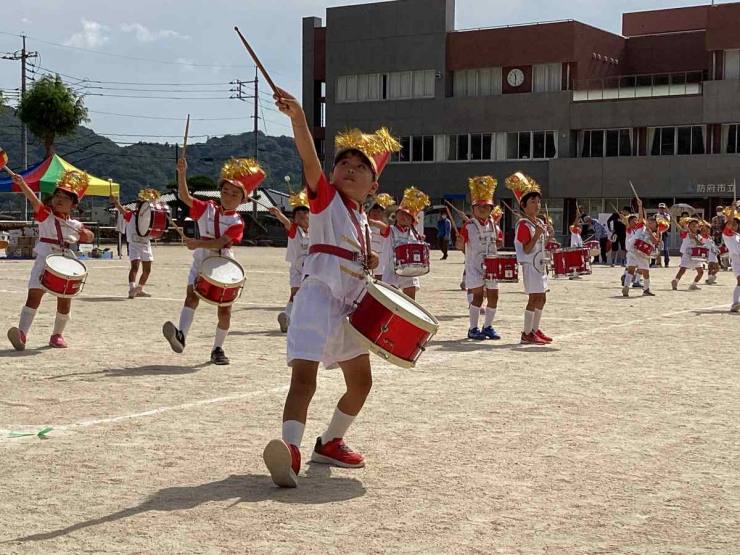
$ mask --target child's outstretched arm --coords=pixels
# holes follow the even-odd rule
[[[187,184],[187,163],[185,158],[182,155],[177,162],[178,198],[189,207],[192,207],[194,198],[190,195]]]
[[[31,204],[34,210],[37,211],[43,204],[39,198],[35,194],[27,184],[22,176],[18,174],[13,174],[12,179],[13,183],[23,192],[25,196]]]
[[[307,185],[312,193],[316,192],[317,185],[322,173],[322,168],[315,147],[314,140],[309,128],[304,111],[296,98],[282,89],[278,89],[280,95],[274,95],[277,108],[291,119],[296,147],[302,160],[305,177]]]
[[[293,224],[278,208],[273,207],[268,210],[284,227],[288,232]]]

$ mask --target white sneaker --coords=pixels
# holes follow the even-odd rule
[[[622,289],[622,295],[625,297],[629,297],[630,286],[624,286]]]
[[[701,289],[695,282],[691,284],[688,289],[693,291],[695,290],[699,290]]]
[[[281,312],[278,316],[278,322],[280,327],[280,331],[285,334],[288,330],[289,324],[289,319],[287,313],[283,312]]]

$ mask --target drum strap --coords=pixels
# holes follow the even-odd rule
[[[40,242],[50,244],[61,246],[64,248],[69,248],[69,243],[55,239],[47,238],[44,237],[39,239]]]
[[[214,228],[214,233],[215,239],[219,239],[221,235],[220,224],[220,209],[217,207],[215,207]]]
[[[361,253],[333,245],[327,244],[316,244],[309,247],[309,254],[315,254],[319,253],[332,255],[346,260],[360,264],[363,262],[363,256]]]

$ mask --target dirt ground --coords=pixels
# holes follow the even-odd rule
[[[179,316],[191,254],[179,247],[157,248],[149,299],[127,300],[127,260],[90,261],[88,285],[74,303],[66,334],[69,350],[46,348],[54,311],[52,298],[44,299],[24,353],[11,351],[4,330],[16,324],[32,262],[0,262],[2,346],[0,356],[0,553],[355,553],[359,552],[490,553],[738,553],[740,542],[740,378],[738,374],[739,316],[727,313],[734,283],[730,272],[720,274],[719,285],[688,293],[686,277],[677,293],[669,290],[674,268],[654,270],[654,298],[621,298],[617,268],[598,267],[584,281],[553,281],[542,328],[557,340],[550,348],[518,346],[525,297],[520,284],[503,285],[496,326],[503,336],[501,342],[468,343],[466,298],[458,287],[463,264],[459,253],[433,265],[432,275],[423,278],[419,299],[441,322],[440,331],[415,370],[399,370],[373,357],[375,381],[370,400],[348,434],[348,442],[367,457],[367,467],[356,471],[304,464],[298,490],[278,490],[272,484],[260,458],[265,443],[280,434],[281,413],[290,373],[285,364],[285,340],[275,320],[287,297],[287,269],[282,249],[239,248],[236,254],[248,271],[247,290],[236,306],[225,349],[233,364],[220,368],[207,363],[217,316],[213,307],[201,303],[183,355],[174,355],[161,335],[162,322]],[[339,372],[322,370],[302,449],[307,461],[315,436],[322,432],[344,387]],[[10,432],[36,431],[52,425],[48,439],[9,437]]]

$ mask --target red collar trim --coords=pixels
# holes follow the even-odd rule
[[[346,207],[351,210],[354,210],[360,213],[364,213],[364,208],[362,204],[349,198],[340,191],[336,189]]]
[[[492,218],[490,217],[483,220],[479,219],[481,218],[475,217],[475,220],[479,221],[477,222],[484,226],[490,221],[492,221]]]
[[[409,231],[410,227],[406,226],[401,226],[397,223],[395,224],[394,224],[396,228],[402,232],[406,232]]]

